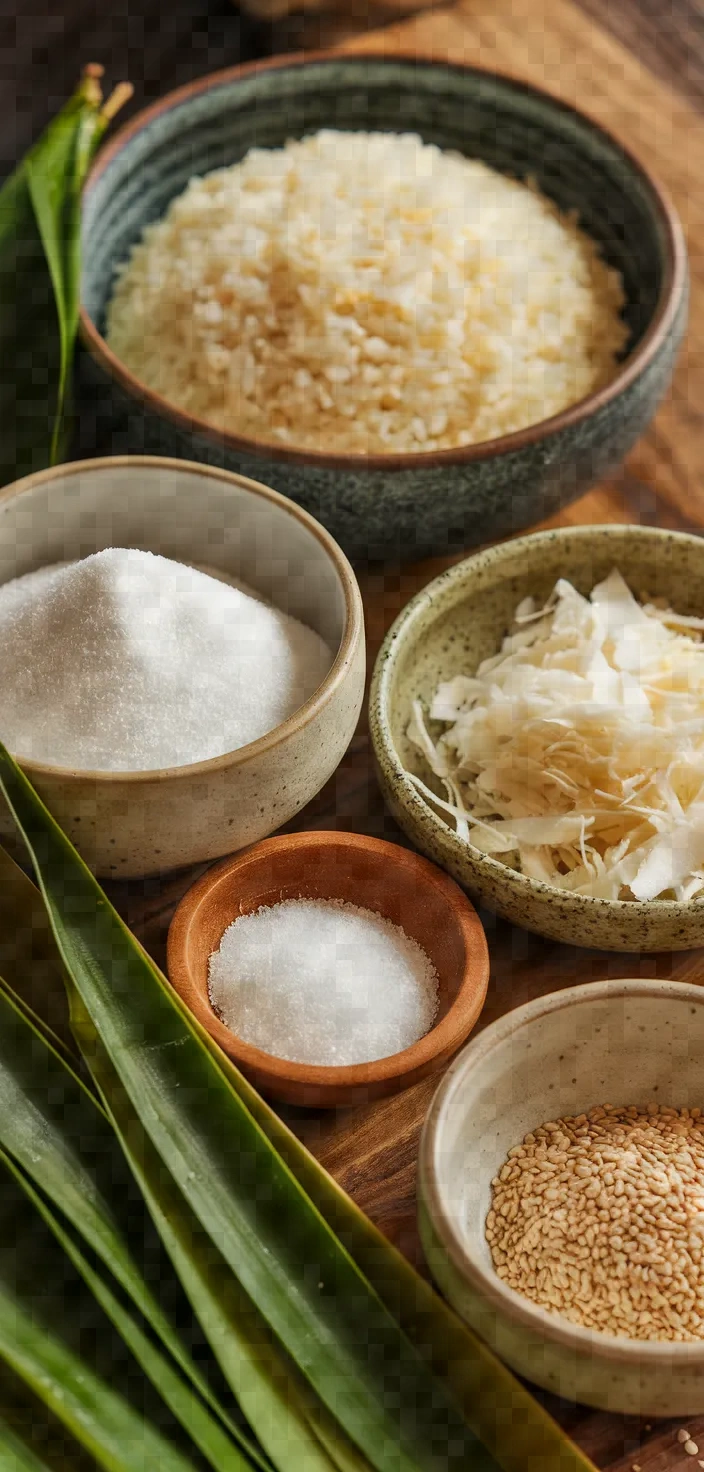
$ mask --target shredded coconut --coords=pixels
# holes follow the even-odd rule
[[[120,271],[106,319],[110,347],[141,381],[187,412],[229,432],[313,450],[361,453],[426,451],[472,444],[537,423],[571,405],[612,378],[629,333],[619,314],[624,301],[620,276],[602,261],[595,243],[532,186],[506,177],[481,163],[421,142],[416,135],[325,131],[277,150],[253,149],[236,165],[193,180],[160,221],[150,226]]]
[[[585,598],[561,579],[544,609],[527,599],[517,607],[513,632],[504,640],[500,653],[484,661],[472,677],[460,675],[438,687],[427,713],[417,701],[408,734],[445,792],[441,797],[419,775],[408,774],[429,803],[454,822],[458,834],[478,849],[534,878],[578,894],[608,899],[692,899],[704,897],[704,644],[700,641],[701,620],[637,601],[616,569]]]
[[[376,912],[338,900],[287,900],[236,919],[224,933],[218,950],[209,959],[209,994],[213,1006],[227,1026],[243,1040],[275,1056],[308,1064],[336,1066],[367,1062],[391,1055],[411,1046],[431,1028],[438,1005],[438,977],[427,955],[401,928]]]
[[[0,587],[0,738],[21,758],[86,770],[144,770],[185,765],[237,749],[279,725],[313,694],[332,664],[332,654],[319,635],[295,619],[235,587],[175,561],[141,551],[118,548],[103,551],[75,563],[37,570]]]

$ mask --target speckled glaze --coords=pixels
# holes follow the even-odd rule
[[[452,874],[471,894],[503,917],[549,938],[578,945],[628,952],[684,950],[704,945],[704,903],[608,901],[573,895],[527,878],[462,841],[426,803],[406,775],[406,768],[428,779],[428,769],[406,735],[414,698],[428,703],[438,682],[475,670],[481,660],[497,652],[519,601],[526,595],[547,596],[558,577],[565,576],[585,594],[616,565],[637,595],[664,596],[678,611],[700,614],[704,611],[704,539],[640,526],[586,526],[533,534],[478,553],[434,580],[406,606],[388,633],[377,660],[370,695],[370,724],[380,783],[391,812],[418,848]]]
[[[504,1284],[495,1273],[483,1232],[493,1178],[509,1150],[537,1125],[605,1103],[640,1103],[653,1098],[676,1107],[700,1106],[704,1097],[704,989],[698,986],[636,979],[591,983],[541,997],[493,1022],[463,1050],[444,1078],[434,1098],[422,1135],[418,1180],[420,1233],[432,1274],[453,1306],[510,1366],[530,1380],[567,1399],[607,1410],[645,1417],[683,1417],[704,1412],[704,1343],[644,1343],[594,1333],[540,1308]]]
[[[669,382],[687,316],[687,264],[682,232],[671,205],[641,166],[599,126],[535,88],[491,73],[455,64],[332,53],[257,64],[214,75],[173,93],[129,123],[101,153],[84,195],[83,366],[84,413],[93,413],[115,450],[162,452],[223,466],[271,483],[322,521],[354,560],[414,558],[469,546],[519,530],[572,500],[617,465],[648,424]],[[116,269],[149,223],[161,216],[192,175],[237,162],[252,145],[274,146],[322,127],[418,131],[423,140],[479,157],[502,171],[536,177],[540,187],[564,209],[577,209],[583,224],[625,278],[631,345],[617,379],[605,389],[541,425],[475,447],[431,453],[368,457],[295,451],[209,430],[143,387],[114,357],[101,336]]]
[[[194,765],[145,773],[85,772],[22,761],[22,766],[51,811],[97,874],[117,878],[155,873],[218,857],[261,839],[295,815],[316,794],[335,770],[354,732],[363,696],[365,668],[362,603],[356,579],[344,555],[327,533],[298,508],[265,487],[227,473],[180,461],[127,457],[69,464],[27,478],[0,492],[0,583],[42,566],[86,556],[107,546],[137,547],[247,582],[278,606],[305,621],[327,640],[336,657],[327,676],[310,700],[275,730],[236,751]],[[13,832],[8,815],[0,811],[0,838]]]

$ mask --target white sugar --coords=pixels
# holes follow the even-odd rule
[[[0,587],[0,738],[19,757],[80,769],[143,770],[185,765],[224,754],[255,740],[281,723],[314,693],[331,666],[332,654],[321,638],[302,623],[241,590],[186,565],[142,551],[111,548],[74,563],[36,571]]]
[[[209,957],[209,990],[212,1005],[224,1023],[244,1041],[280,1058],[309,1064],[342,1066],[383,1058],[409,1047],[431,1028],[438,1006],[437,974],[424,950],[400,928],[373,911],[335,900],[288,900],[237,919],[225,931],[218,950]]]

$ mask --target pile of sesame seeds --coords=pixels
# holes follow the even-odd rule
[[[494,1267],[503,1282],[541,1307],[592,1330],[639,1340],[697,1341],[704,1338],[704,1118],[700,1109],[675,1109],[653,1103],[640,1107],[596,1107],[588,1113],[543,1124],[512,1150],[492,1185],[492,1201],[485,1225]]]

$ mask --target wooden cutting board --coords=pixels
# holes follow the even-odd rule
[[[565,0],[463,0],[452,9],[436,9],[347,45],[379,52],[414,52],[481,64],[526,78],[583,107],[621,136],[659,175],[675,199],[687,230],[693,278],[691,326],[672,392],[654,424],[620,473],[558,518],[562,522],[642,522],[674,528],[704,530],[704,125],[690,103],[648,70],[582,10]],[[415,1167],[419,1132],[435,1083],[428,1081],[389,1101],[333,1115],[289,1113],[289,1121],[326,1167],[409,1257],[421,1264],[415,1225]],[[581,981],[619,975],[660,976],[692,981],[704,980],[704,953],[673,956],[614,956],[553,945],[486,916],[493,968],[489,997],[480,1026],[534,996]],[[549,1407],[604,1472],[666,1472],[697,1466],[676,1441],[676,1427],[663,1423],[653,1426],[546,1400]],[[372,771],[364,721],[334,779],[291,828],[346,828],[404,841],[382,806]],[[438,560],[362,578],[371,664],[385,630],[405,602],[447,563]],[[160,961],[171,910],[195,875],[186,874],[163,884],[129,885],[114,891],[125,917]],[[688,1423],[704,1462],[704,1417]]]

